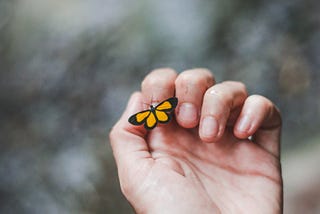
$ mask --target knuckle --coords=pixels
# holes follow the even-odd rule
[[[243,82],[237,81],[225,81],[221,83],[228,85],[229,85],[233,87],[235,87],[242,92],[247,93],[247,89],[245,84]]]
[[[164,71],[165,72],[169,74],[174,74],[175,76],[176,73],[174,69],[168,67],[166,68],[158,68],[151,71],[151,75],[153,73],[161,73],[161,75]]]
[[[222,106],[224,107],[222,108],[227,110],[231,108],[233,104],[233,99],[232,95],[224,92],[217,87],[214,86],[210,88],[206,91],[206,97],[209,97],[209,99],[216,99],[219,103],[220,101],[221,106]]]
[[[242,92],[243,91],[246,95],[247,93],[247,89],[246,85],[242,82],[238,82],[236,83],[240,86],[238,86]]]
[[[156,69],[151,72],[150,73],[150,74],[145,77],[141,84],[141,88],[143,89],[147,89],[153,87],[166,87],[167,85],[172,83],[167,81],[171,79],[166,77],[171,77],[176,76],[176,72],[173,69],[169,68],[159,68],[161,69]]]
[[[252,102],[262,106],[263,107],[267,109],[272,109],[274,106],[272,102],[273,101],[271,101],[267,98],[261,95],[253,94],[255,95],[251,95],[248,99]]]
[[[196,69],[192,69],[185,71],[187,72],[200,74],[198,75],[204,77],[204,79],[209,79],[214,80],[214,77],[212,73],[209,69],[203,68],[194,68]]]
[[[265,97],[260,95],[252,95],[248,98],[250,98],[250,102],[257,107],[259,107],[263,109],[266,113],[266,118],[271,119],[273,120],[272,124],[274,125],[272,126],[281,126],[282,124],[282,119],[280,110],[277,107],[272,101]]]
[[[182,72],[177,78],[175,82],[176,85],[178,86],[182,86],[182,87],[190,85],[196,84],[195,78],[196,80],[197,78],[197,76],[193,74],[188,72],[189,73],[185,72]]]
[[[272,102],[269,100],[265,98],[264,103],[265,108],[266,108],[270,110],[271,108],[272,110],[274,106]]]
[[[176,85],[181,86],[195,85],[198,86],[204,86],[208,87],[212,85],[214,82],[215,81],[213,76],[211,72],[207,69],[199,68],[195,69],[193,69],[184,71],[180,74],[176,80]]]
[[[152,83],[156,82],[155,79],[155,78],[150,77],[150,75],[149,75],[145,77],[141,83],[141,88],[143,89],[148,88],[154,84]]]
[[[150,75],[147,76],[150,77],[152,83],[154,84],[161,83],[159,84],[166,82],[170,79],[172,78],[176,78],[177,74],[176,71],[171,68],[159,68],[157,69],[153,69],[155,70],[151,71]]]

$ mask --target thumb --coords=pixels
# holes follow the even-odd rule
[[[147,132],[142,126],[133,126],[128,122],[128,118],[133,114],[143,110],[142,99],[142,94],[139,92],[134,92],[131,96],[127,105],[126,109],[123,114],[119,120],[114,126],[110,132],[109,137],[114,156],[119,170],[124,169],[128,169],[130,165],[134,166],[134,164],[138,159],[151,157],[147,144],[145,139]]]

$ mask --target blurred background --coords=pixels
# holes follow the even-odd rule
[[[146,1],[112,0],[93,0],[89,1],[69,0],[60,1],[52,0],[0,0],[0,213],[134,213],[120,192],[115,164],[108,141],[108,132],[124,109],[129,95],[135,90],[139,90],[140,82],[150,70],[160,67],[171,67],[180,72],[188,68],[205,67],[213,71],[218,81],[229,79],[243,81],[248,87],[249,93],[259,93],[273,100],[282,111],[284,123],[282,149],[282,163],[285,188],[285,213],[320,213],[320,136],[319,132],[320,118],[320,12],[320,1],[314,0],[217,0],[213,1],[179,0]]]

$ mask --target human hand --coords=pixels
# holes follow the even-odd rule
[[[117,165],[120,182],[122,191],[137,213],[282,213],[282,182],[280,162],[280,143],[281,121],[279,112],[272,102],[262,96],[256,95],[248,96],[245,87],[242,83],[229,81],[216,84],[214,78],[210,72],[204,69],[197,69],[185,71],[178,75],[172,69],[158,69],[148,74],[142,83],[142,90],[133,94],[130,99],[127,107],[122,116],[110,133],[110,140]],[[179,102],[175,112],[175,116],[169,124],[160,124],[150,132],[146,131],[143,126],[132,126],[127,119],[133,114],[148,108],[144,103],[156,103],[174,96],[178,97]]]

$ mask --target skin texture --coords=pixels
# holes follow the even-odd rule
[[[281,122],[280,113],[271,101],[264,97],[257,95],[248,96],[245,86],[241,83],[229,81],[216,84],[213,75],[207,69],[198,69],[188,70],[178,74],[171,69],[159,69],[153,71],[144,78],[140,92],[133,93],[123,114],[110,133],[110,140],[117,166],[122,191],[137,213],[282,213],[283,200],[282,191],[282,182],[280,160],[280,142]],[[156,104],[172,96],[178,97],[179,101],[174,117],[169,124],[160,124],[151,131],[147,131],[141,126],[134,126],[127,121],[132,114],[149,108],[144,103]]]

